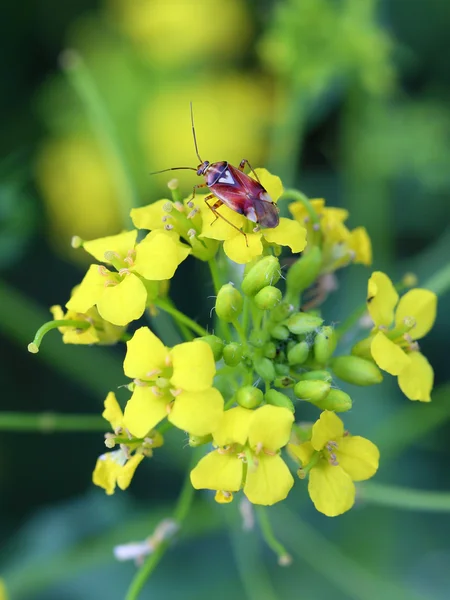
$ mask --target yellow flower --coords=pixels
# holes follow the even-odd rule
[[[306,231],[304,227],[291,219],[281,218],[278,227],[252,232],[256,225],[242,215],[238,214],[223,204],[217,211],[226,219],[232,223],[234,227],[221,218],[216,219],[205,203],[196,203],[203,215],[203,226],[200,238],[210,238],[224,241],[223,248],[228,257],[236,263],[244,264],[249,262],[263,253],[263,240],[268,244],[276,244],[289,247],[293,253],[301,252],[306,247]],[[262,185],[267,191],[272,200],[276,202],[284,191],[279,178],[271,174],[265,169],[255,169]],[[245,237],[239,230],[247,232]]]
[[[136,331],[132,338],[127,344],[127,351],[124,363],[124,373],[135,381],[135,387],[132,396],[126,406],[124,416],[124,425],[135,437],[141,437],[166,417],[177,427],[194,435],[206,435],[216,428],[223,412],[224,401],[219,391],[212,386],[215,373],[215,363],[213,353],[209,345],[205,342],[198,340],[177,345],[170,350],[145,326]]]
[[[105,435],[107,447],[113,447],[117,441],[117,437],[124,436],[120,441],[120,449],[105,453],[98,458],[93,474],[93,483],[104,489],[108,495],[113,494],[117,484],[123,491],[129,486],[136,469],[145,456],[152,456],[153,448],[163,445],[163,437],[157,432],[147,430],[145,439],[134,440],[125,430],[123,414],[114,393],[110,392],[107,397],[104,404],[105,408],[102,415],[110,424],[115,433]]]
[[[100,344],[104,345],[113,344],[119,341],[126,328],[114,325],[101,318],[96,307],[89,308],[86,313],[81,313],[68,310],[65,314],[61,306],[55,305],[49,309],[55,320],[79,320],[89,322],[91,326],[86,329],[78,329],[73,326],[65,326],[57,328],[63,335],[63,342],[66,344],[77,344],[81,345]]]
[[[417,341],[426,335],[431,329],[436,318],[437,296],[429,290],[415,288],[409,291],[399,300],[399,296],[388,276],[381,272],[374,272],[370,278],[368,284],[367,307],[375,326],[372,333],[370,349],[373,358],[379,367],[392,375],[397,376],[400,388],[410,400],[429,401],[434,379],[433,369],[425,357],[420,353]]]
[[[237,492],[242,488],[249,501],[255,504],[271,505],[286,498],[294,482],[293,478],[279,451],[288,442],[294,417],[289,409],[266,405],[253,411],[240,407],[233,408],[225,412],[218,427],[213,433],[214,444],[219,447],[201,459],[197,465],[191,472],[191,481],[194,488],[216,490],[216,501],[222,503],[231,501],[233,492]]]
[[[322,254],[323,258],[322,273],[330,273],[351,263],[358,263],[366,265],[370,265],[372,261],[371,241],[364,226],[349,230],[344,223],[349,215],[348,211],[340,208],[326,207],[324,199],[314,199],[309,201],[320,219],[320,229],[322,236]],[[289,210],[295,219],[306,226],[308,233],[308,239],[314,239],[314,228],[304,204],[300,202],[294,202],[289,205]]]
[[[353,482],[367,480],[375,474],[378,468],[379,458],[378,448],[371,441],[359,436],[352,436],[344,431],[343,421],[333,412],[324,411],[313,426],[311,440],[300,444],[289,444],[288,448],[291,455],[300,460],[303,468],[298,472],[301,478],[305,477],[305,472],[309,472],[308,492],[317,510],[328,516],[337,516],[347,511],[353,506],[355,499],[355,487]]]
[[[69,310],[84,313],[96,304],[100,316],[114,325],[122,326],[141,317],[149,300],[153,299],[158,294],[158,281],[170,279],[174,274],[179,264],[188,256],[190,249],[179,242],[178,235],[159,230],[149,233],[140,243],[136,244],[137,230],[127,232],[83,243],[84,249],[98,260],[113,266],[118,272],[108,270],[105,266],[91,265],[85,277],[66,305]],[[144,282],[143,278],[149,281]]]

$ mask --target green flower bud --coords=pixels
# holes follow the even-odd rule
[[[239,405],[245,408],[249,409],[253,409],[259,406],[262,401],[264,396],[263,392],[259,389],[251,385],[247,385],[240,388],[237,392],[235,398]]]
[[[242,346],[235,342],[233,342],[226,345],[223,349],[223,357],[225,364],[232,367],[236,366],[241,362],[242,358]]]
[[[212,436],[213,435],[209,434],[208,435],[200,436],[190,435],[189,438],[189,446],[194,448],[211,442],[212,440]]]
[[[287,322],[287,326],[291,332],[297,335],[301,335],[310,333],[314,331],[320,327],[323,323],[323,319],[317,316],[306,313],[299,312],[294,314],[289,318]]]
[[[295,412],[295,408],[290,398],[284,394],[273,389],[269,389],[271,390],[267,391],[264,397],[266,403],[274,406],[286,408],[290,410],[291,412]]]
[[[250,332],[249,339],[250,343],[254,346],[258,348],[262,348],[266,343],[268,341],[269,337],[268,333],[264,332],[260,330],[255,329]]]
[[[282,294],[281,290],[273,286],[267,286],[262,289],[255,295],[254,300],[257,307],[262,310],[270,310],[274,308],[279,305],[282,299]]]
[[[322,380],[327,382],[331,382],[332,380],[332,374],[325,370],[311,370],[313,371],[308,371],[300,375],[300,380]]]
[[[278,259],[270,255],[264,257],[255,264],[244,278],[242,284],[242,290],[245,295],[250,296],[254,296],[266,286],[272,286],[277,283],[281,275],[280,265]]]
[[[320,364],[326,364],[332,355],[337,345],[337,340],[334,328],[330,326],[323,326],[314,339],[314,354],[316,361]]]
[[[371,348],[371,344],[373,339],[373,335],[369,337],[364,339],[356,343],[352,348],[351,353],[356,356],[367,359],[372,359]]]
[[[307,380],[305,381],[299,381],[294,387],[294,394],[300,399],[315,403],[324,399],[330,391],[331,387],[331,383],[320,380]]]
[[[274,366],[273,362],[269,359],[265,357],[255,357],[253,361],[254,368],[257,374],[265,381],[273,381],[276,375]]]
[[[277,348],[274,342],[269,342],[264,345],[263,350],[263,355],[268,358],[271,359],[275,358],[275,357],[277,353]]]
[[[319,275],[322,264],[322,254],[319,247],[313,246],[308,252],[303,254],[290,268],[287,273],[286,280],[287,295],[290,300],[295,303],[299,302],[300,294],[312,284]]]
[[[341,390],[335,389],[331,389],[327,396],[323,400],[313,403],[322,410],[329,410],[337,412],[346,412],[352,408],[352,400],[350,396],[346,393]]]
[[[222,320],[226,322],[232,322],[239,316],[242,310],[243,300],[242,296],[238,290],[230,283],[222,286],[217,295],[215,307],[217,316]]]
[[[282,302],[272,310],[270,314],[270,318],[272,322],[280,322],[285,320],[293,313],[295,309],[293,305],[286,302]]]
[[[367,386],[379,383],[384,379],[379,368],[373,362],[353,355],[336,357],[331,363],[331,367],[336,376],[346,382],[356,385],[363,386]]]
[[[279,324],[273,327],[270,331],[270,333],[271,337],[278,340],[283,341],[288,339],[290,335],[288,328],[283,325]]]
[[[198,339],[207,343],[212,349],[215,361],[219,361],[222,357],[224,345],[224,341],[217,336],[213,335],[204,336],[199,338]]]
[[[288,376],[290,372],[290,369],[288,365],[280,363],[275,363],[275,371],[277,375],[284,376]]]
[[[274,387],[284,389],[291,388],[295,384],[295,380],[292,377],[288,376],[284,376],[275,378],[273,383]]]
[[[290,365],[298,365],[304,363],[308,357],[309,353],[309,344],[305,341],[301,341],[288,350],[287,358]]]

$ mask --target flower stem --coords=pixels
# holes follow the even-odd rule
[[[208,260],[208,264],[213,282],[214,289],[216,296],[222,286],[222,285],[217,264],[217,262],[213,259]],[[223,338],[227,340],[231,340],[231,332],[228,324],[218,319],[218,326],[220,331]]]
[[[169,540],[161,542],[154,552],[146,560],[133,579],[127,593],[125,600],[137,600],[146,582],[161,560],[170,544]],[[194,490],[191,484],[189,472],[185,480],[174,510],[173,518],[180,527],[187,516],[192,505],[194,494]]]
[[[421,286],[434,292],[438,296],[443,296],[450,288],[450,262],[435,273]]]
[[[59,414],[50,412],[36,413],[0,412],[0,431],[5,431],[26,432],[33,431],[45,434],[62,431],[83,432],[104,432],[107,428],[105,421],[101,416],[94,415],[72,414]]]
[[[255,506],[255,510],[261,530],[265,542],[278,557],[278,561],[280,565],[288,565],[291,561],[291,557],[283,545],[276,538],[269,520],[266,507],[262,506]]]
[[[430,491],[413,489],[371,482],[362,484],[358,487],[357,498],[367,503],[387,506],[406,510],[436,512],[450,512],[450,493],[435,491]]]
[[[305,194],[295,189],[286,189],[283,193],[279,200],[280,203],[284,200],[291,200],[299,202],[303,205],[308,214],[314,232],[313,237],[312,244],[320,246],[322,239],[322,235],[320,227],[320,218],[313,206]]]
[[[49,321],[45,323],[38,329],[36,333],[33,341],[28,346],[29,352],[33,353],[37,353],[44,336],[50,331],[57,328],[62,327],[73,327],[77,329],[85,330],[89,328],[92,324],[87,321],[83,320],[61,319],[63,320],[55,320]]]
[[[365,303],[357,307],[342,323],[335,331],[338,340],[346,333],[356,325],[361,318],[367,311],[367,304]]]
[[[201,326],[186,315],[177,309],[168,302],[162,299],[156,299],[153,303],[154,305],[169,314],[178,322],[186,326],[196,333],[200,336],[208,335],[208,331]]]

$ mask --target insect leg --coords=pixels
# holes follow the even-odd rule
[[[258,182],[259,183],[261,183],[258,177],[258,176],[252,167],[247,159],[242,159],[239,166],[239,170],[243,172],[244,170],[245,165],[247,164],[250,170],[253,174]]]
[[[224,203],[219,199],[211,206],[208,202],[208,200],[214,198],[214,194],[211,194],[204,199],[206,204],[210,209],[214,213],[215,219],[211,225],[219,218],[221,218],[245,237],[246,245],[248,248],[248,241],[246,233],[244,232],[225,217],[216,210]]]

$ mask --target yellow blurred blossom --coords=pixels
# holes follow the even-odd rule
[[[54,305],[49,309],[55,320],[77,320],[86,321],[92,325],[87,329],[82,329],[72,326],[63,326],[58,328],[63,335],[63,342],[66,344],[79,344],[83,345],[98,344],[115,344],[123,335],[125,328],[111,324],[100,316],[96,307],[92,307],[84,313],[77,312],[69,310],[65,312],[60,305]]]

